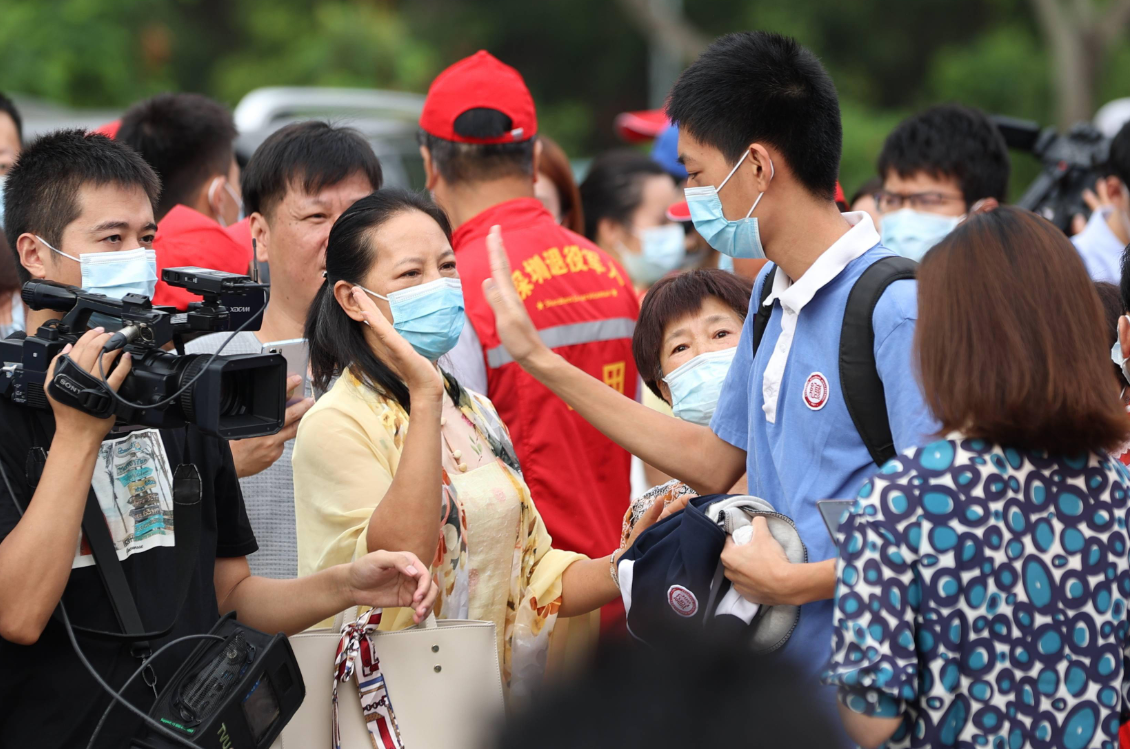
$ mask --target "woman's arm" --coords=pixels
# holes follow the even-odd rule
[[[581,559],[571,564],[562,575],[562,602],[559,615],[565,617],[582,615],[616,600],[620,595],[619,585],[612,579],[612,558],[618,559],[622,552],[618,550],[612,554],[598,559]],[[630,548],[637,538],[651,525],[675,511],[664,507],[663,501],[657,501],[642,515],[633,530],[624,549]]]
[[[538,335],[514,286],[499,227],[493,227],[487,241],[491,259],[492,278],[483,282],[484,293],[495,315],[498,335],[511,355],[526,371],[552,391],[607,437],[654,467],[690,485],[702,494],[725,492],[745,473],[746,452],[722,440],[708,428],[659,413],[621,394],[577,368],[545,346]]]
[[[379,345],[378,355],[397,370],[408,386],[411,402],[411,419],[397,468],[387,492],[372,512],[366,533],[366,542],[368,550],[387,549],[405,549],[430,562],[435,556],[440,531],[442,490],[442,465],[440,423],[444,390],[438,370],[411,347],[395,330],[366,294],[355,288],[353,295]]]
[[[375,551],[347,564],[336,565],[307,576],[283,580],[250,576],[246,557],[216,558],[214,581],[219,612],[236,611],[240,621],[264,632],[282,632],[291,636],[354,605],[378,608],[411,606],[416,624],[423,620],[434,604],[438,591],[425,565],[411,553]]]

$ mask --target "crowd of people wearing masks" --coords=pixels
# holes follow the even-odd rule
[[[56,606],[85,628],[114,628],[116,619],[81,531],[89,493],[98,497],[145,627],[169,627],[163,641],[206,632],[228,611],[256,630],[296,635],[354,607],[381,609],[379,631],[402,630],[434,617],[492,622],[508,713],[496,746],[968,746],[1113,749],[1128,710],[1130,559],[1127,389],[1130,384],[1130,274],[1122,270],[1130,232],[1130,125],[1114,137],[1104,175],[1087,198],[1094,212],[1071,238],[1039,216],[1006,204],[1011,164],[1003,136],[981,111],[954,103],[934,106],[903,120],[885,140],[874,177],[847,199],[838,182],[843,133],[836,87],[817,57],[794,40],[768,32],[721,36],[678,77],[652,154],[627,147],[597,155],[578,184],[565,151],[539,131],[535,103],[520,73],[483,50],[453,64],[431,83],[418,123],[426,191],[388,187],[371,144],[352,128],[315,119],[286,125],[268,136],[242,168],[235,156],[236,127],[226,107],[198,94],[164,94],[139,103],[102,131],[58,130],[24,143],[17,108],[0,96],[0,170],[3,176],[0,332],[29,337],[59,312],[24,305],[20,285],[45,280],[119,298],[132,292],[181,310],[199,297],[161,280],[162,269],[193,265],[241,274],[269,265],[271,291],[257,331],[206,334],[187,341],[187,354],[258,354],[275,342],[304,341],[309,372],[287,378],[284,425],[275,435],[228,441],[187,429],[136,429],[46,398],[49,409],[0,400],[0,746],[84,746],[111,700],[76,657]],[[122,513],[143,492],[171,502],[172,468],[190,462],[199,470],[203,511],[198,561],[186,594],[174,587],[175,527]],[[132,370],[130,355],[102,350],[114,331],[95,326],[60,353],[64,357],[117,390]],[[139,663],[128,643],[90,639],[83,651],[106,682],[119,687]],[[144,711],[178,666],[171,657],[122,694]],[[121,709],[100,728],[99,747],[127,746],[139,719]],[[822,500],[853,500],[842,522],[829,522]]]

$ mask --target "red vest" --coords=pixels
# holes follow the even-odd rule
[[[184,205],[176,205],[161,219],[153,245],[156,255],[158,280],[164,268],[190,266],[241,274],[248,273],[251,257],[250,241],[245,244],[238,241],[216,221]],[[190,302],[200,301],[201,297],[181,288],[169,286],[159,279],[152,303],[159,305],[172,305],[183,311]]]
[[[466,312],[483,346],[488,376],[488,394],[509,430],[531,495],[554,541],[554,547],[581,552],[597,559],[617,549],[623,520],[630,496],[630,457],[514,362],[499,341],[492,312],[481,291],[482,282],[491,275],[485,240],[491,226],[500,224],[516,287],[544,342],[571,363],[634,400],[637,395],[638,376],[630,345],[639,306],[629,278],[619,265],[586,238],[562,228],[534,197],[504,202],[481,213],[455,231],[453,243],[464,293]]]

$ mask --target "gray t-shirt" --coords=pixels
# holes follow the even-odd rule
[[[259,550],[248,557],[251,574],[268,578],[285,579],[297,577],[297,550],[293,479],[291,460],[294,440],[285,443],[282,455],[276,462],[262,472],[239,480],[248,514],[258,545]],[[223,350],[221,354],[239,354],[260,353],[263,347],[254,332],[239,332]],[[186,345],[186,353],[214,353],[231,334],[226,332],[207,335],[193,340]]]

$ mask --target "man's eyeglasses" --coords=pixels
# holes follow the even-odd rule
[[[880,212],[885,213],[896,211],[908,206],[915,210],[929,210],[939,208],[947,203],[958,202],[964,202],[964,197],[960,195],[954,195],[938,192],[904,193],[896,193],[884,190],[880,190],[873,196]]]

